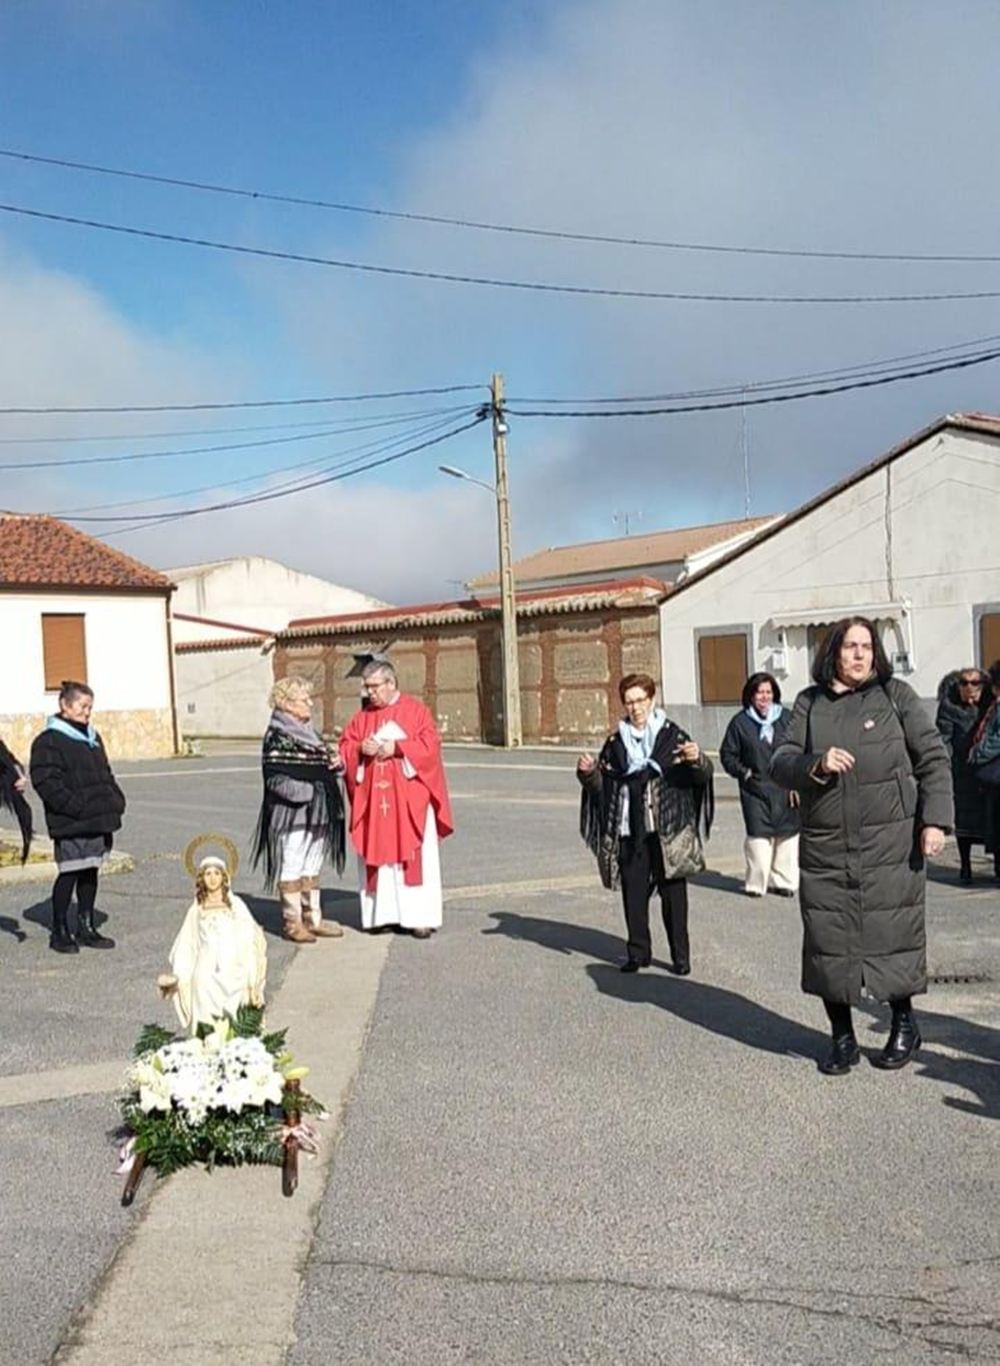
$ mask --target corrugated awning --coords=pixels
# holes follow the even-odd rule
[[[832,607],[802,608],[797,610],[775,614],[769,620],[769,625],[776,628],[830,625],[845,617],[858,615],[867,617],[873,621],[885,620],[899,621],[909,614],[909,605],[903,601],[856,604]]]

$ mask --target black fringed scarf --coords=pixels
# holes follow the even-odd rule
[[[0,808],[9,809],[17,821],[22,839],[22,864],[27,860],[33,832],[33,820],[30,805],[15,785],[22,774],[22,769],[6,746],[0,741]]]
[[[345,860],[345,822],[342,796],[336,773],[330,769],[328,750],[312,726],[277,711],[273,714],[263,742],[262,757],[264,792],[254,840],[253,866],[262,863],[267,887],[272,889],[279,873],[281,837],[296,828],[324,836],[326,853],[338,872],[342,872]],[[279,775],[312,785],[312,796],[304,803],[290,802],[271,789],[267,778]]]
[[[642,833],[659,837],[667,876],[675,875],[673,865],[679,861],[687,874],[703,864],[700,841],[709,837],[714,817],[714,790],[712,766],[704,754],[697,764],[676,763],[673,751],[690,737],[671,721],[661,729],[652,756],[662,769],[662,775],[651,769],[629,776],[627,755],[618,736],[612,736],[603,747],[595,772],[588,779],[582,778],[580,834],[597,861],[602,883],[608,890],[617,888],[620,881],[619,855],[623,811],[629,803],[631,835]],[[642,813],[642,831],[635,830],[634,814]]]

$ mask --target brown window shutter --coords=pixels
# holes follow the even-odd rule
[[[985,670],[1000,659],[1000,613],[984,613],[980,619],[980,664]]]
[[[87,682],[87,672],[85,638],[85,618],[83,614],[42,614],[43,658],[46,691],[58,691],[64,680]]]
[[[701,699],[703,704],[739,704],[747,674],[746,637],[743,633],[699,637],[698,644]]]

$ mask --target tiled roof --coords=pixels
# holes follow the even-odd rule
[[[296,620],[274,636],[278,642],[315,635],[365,633],[475,622],[496,617],[500,609],[499,597],[495,595],[451,601],[428,603],[328,617]],[[571,613],[610,607],[636,608],[658,604],[670,592],[670,585],[652,578],[642,576],[630,578],[516,593],[516,615],[521,618]]]
[[[191,654],[201,652],[209,653],[221,650],[227,651],[254,648],[262,650],[265,641],[259,636],[249,636],[245,637],[224,637],[175,642],[173,647],[176,654]]]
[[[168,593],[173,586],[166,576],[51,516],[0,512],[0,588],[30,588],[112,589]]]
[[[529,581],[564,578],[575,575],[606,572],[610,574],[637,568],[683,561],[692,555],[743,534],[754,532],[774,520],[769,517],[758,517],[605,540],[548,548],[516,561],[513,566],[515,581]],[[469,589],[492,586],[498,582],[494,571],[468,581]]]

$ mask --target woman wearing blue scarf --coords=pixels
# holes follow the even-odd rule
[[[119,830],[126,800],[114,777],[100,737],[90,722],[94,693],[86,683],[65,680],[58,695],[59,714],[49,717],[44,730],[33,742],[30,765],[31,781],[44,806],[48,831],[53,840],[58,875],[53,887],[50,947],[61,954],[76,954],[81,946],[103,949],[113,948],[115,941],[97,931],[94,915],[99,869],[111,848],[113,832]],[[68,911],[75,889],[77,905],[76,934],[69,929]]]
[[[770,759],[775,749],[786,737],[792,714],[781,706],[781,691],[776,679],[766,672],[754,673],[743,686],[742,710],[731,719],[720,748],[720,762],[727,773],[738,781],[746,834],[745,849],[746,864],[745,891],[750,897],[762,897],[769,889],[787,898],[796,894],[799,882],[798,851],[800,821],[796,794],[785,791],[769,778]]]
[[[699,826],[709,835],[713,812],[712,765],[694,741],[653,704],[657,685],[647,674],[629,674],[620,681],[619,692],[626,714],[595,760],[592,754],[581,754],[576,770],[582,786],[581,835],[596,856],[603,886],[621,889],[628,935],[627,956],[621,971],[634,972],[650,965],[652,953],[648,906],[653,888],[659,891],[674,973],[690,974],[687,877],[705,869]]]

